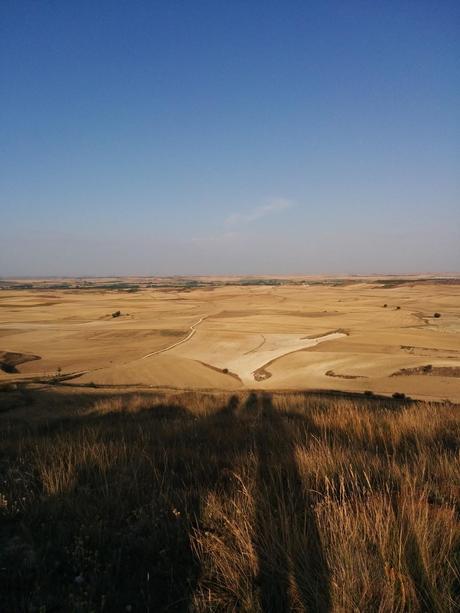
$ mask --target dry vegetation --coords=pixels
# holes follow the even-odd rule
[[[248,284],[241,279],[239,284],[228,285],[224,282],[189,280],[190,286],[152,286],[146,281],[133,292],[127,281],[95,280],[89,285],[72,285],[44,288],[40,282],[0,289],[0,383],[72,381],[72,385],[145,389],[222,390],[241,392],[246,389],[267,390],[335,390],[362,392],[366,390],[390,396],[398,391],[419,400],[460,402],[460,278],[451,279],[452,283],[429,280],[387,279],[385,283],[376,278],[332,280],[296,279]]]
[[[51,389],[2,393],[1,463],[0,604],[1,611],[284,611],[454,611],[460,608],[460,465],[459,461],[460,417],[457,405],[429,404],[387,399],[274,393],[198,394],[108,395],[97,390],[76,396]]]

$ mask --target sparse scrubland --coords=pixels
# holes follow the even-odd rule
[[[2,611],[310,611],[454,611],[460,608],[460,464],[459,459],[460,415],[458,406],[447,403],[423,403],[375,397],[240,392],[236,393],[107,393],[97,390],[72,393],[47,388],[40,390],[6,391],[1,394],[0,595]]]

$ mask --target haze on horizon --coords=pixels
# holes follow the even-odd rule
[[[460,268],[459,112],[460,104],[460,4],[454,1],[320,2],[183,2],[115,1],[62,3],[5,0],[0,7],[1,133],[0,164],[0,276],[226,274],[457,272]]]

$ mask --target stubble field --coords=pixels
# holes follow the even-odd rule
[[[384,394],[403,393],[419,399],[460,401],[460,285],[429,282],[382,284],[372,278],[361,282],[337,284],[251,285],[204,286],[193,289],[181,287],[147,287],[135,292],[108,290],[96,283],[93,289],[4,289],[0,294],[0,382],[49,380],[79,386],[83,385],[155,388],[240,390],[285,390],[326,389]]]
[[[66,282],[11,283],[0,292],[0,610],[32,613],[157,611],[354,612],[458,611],[460,606],[460,412],[460,286],[457,281],[421,280],[310,280],[252,284],[207,280],[192,288],[175,281],[160,288],[144,281],[133,286],[114,281]]]

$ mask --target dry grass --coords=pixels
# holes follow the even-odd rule
[[[86,394],[77,399],[45,391],[27,396],[27,409],[2,413],[0,508],[0,610],[9,611],[337,611],[456,611],[460,606],[460,464],[459,460],[460,418],[457,405],[413,403],[375,398],[351,399],[300,394],[280,395],[206,395],[194,393],[107,396]]]

